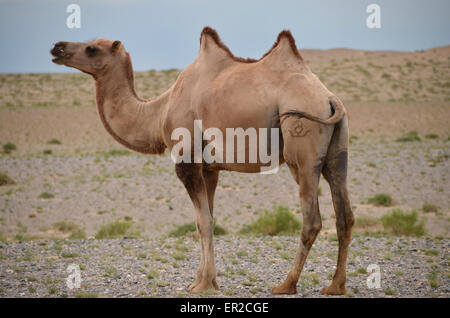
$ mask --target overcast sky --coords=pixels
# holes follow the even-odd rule
[[[0,0],[0,72],[52,72],[71,71],[70,69],[52,64],[49,51],[54,43],[60,40],[73,41],[85,41],[100,37],[121,40],[132,57],[135,70],[183,68],[197,56],[199,45],[199,36],[203,26],[209,25],[217,30],[225,43],[237,56],[258,58],[270,48],[281,30],[290,28],[300,48],[315,48],[324,49],[340,47],[374,50],[406,50],[411,51],[450,44],[450,0],[444,0],[296,0],[248,0],[106,0]],[[81,28],[69,29],[66,25],[66,7],[73,2],[81,7]],[[365,23],[369,15],[366,11],[367,6],[372,3],[379,4],[381,11],[381,29],[369,29]]]

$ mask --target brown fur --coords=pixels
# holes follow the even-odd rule
[[[274,119],[280,121],[278,126],[281,132],[279,164],[286,162],[294,179],[299,186],[298,192],[303,216],[303,225],[296,257],[291,269],[284,282],[271,290],[274,294],[295,293],[297,283],[309,252],[322,226],[318,198],[318,183],[322,172],[330,185],[335,212],[339,246],[337,267],[331,285],[321,291],[326,294],[345,294],[346,263],[353,222],[353,216],[346,185],[348,138],[348,127],[345,108],[338,98],[326,88],[307,66],[297,50],[294,39],[289,31],[282,31],[271,49],[258,60],[235,57],[221,41],[216,31],[206,26],[202,31],[199,55],[179,76],[176,82],[168,91],[152,100],[143,100],[135,93],[133,71],[130,57],[120,42],[100,39],[86,43],[58,42],[51,52],[55,63],[73,67],[92,75],[96,79],[97,103],[100,117],[106,129],[114,139],[126,147],[142,153],[162,153],[166,147],[172,149],[178,141],[172,140],[171,135],[174,129],[182,127],[188,129],[193,139],[194,120],[202,120],[203,130],[213,127],[225,132],[227,128],[272,128]],[[197,228],[201,244],[201,257],[196,279],[188,288],[195,293],[217,288],[213,241],[213,214],[214,196],[220,171],[225,170],[250,173],[259,171],[266,165],[259,161],[255,163],[182,163],[175,166],[176,174],[185,187],[195,208]],[[245,157],[249,158],[248,148]]]

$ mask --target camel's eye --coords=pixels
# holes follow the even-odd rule
[[[98,50],[95,46],[89,46],[87,47],[86,48],[86,52],[89,56],[93,56]]]

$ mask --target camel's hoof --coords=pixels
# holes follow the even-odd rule
[[[296,286],[285,282],[279,286],[275,287],[272,288],[272,294],[296,294],[297,292]]]
[[[202,280],[197,285],[192,288],[190,288],[190,291],[193,293],[199,293],[211,290],[214,291],[219,289],[217,284],[215,280],[212,281]],[[191,287],[193,284],[190,286]]]
[[[321,293],[325,295],[342,295],[346,294],[346,288],[345,286],[339,287],[335,285],[331,284],[331,285],[322,289]]]
[[[191,291],[199,284],[200,280],[195,280],[194,282],[189,285],[187,289],[190,291]]]

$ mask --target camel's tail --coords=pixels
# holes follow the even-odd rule
[[[333,112],[334,112],[332,116],[327,119],[323,119],[319,117],[312,115],[302,111],[296,110],[290,110],[283,113],[276,118],[277,122],[279,120],[281,125],[282,121],[286,118],[291,116],[295,117],[304,118],[321,123],[327,125],[333,125],[341,121],[346,112],[345,108],[342,102],[335,96],[331,96],[329,102]]]

